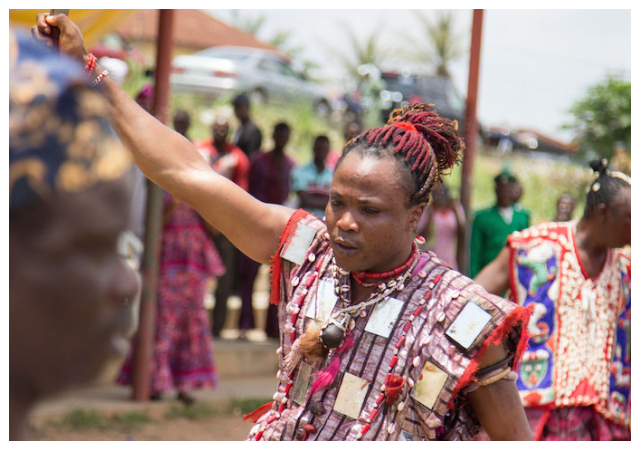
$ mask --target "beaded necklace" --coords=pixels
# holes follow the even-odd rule
[[[337,348],[343,343],[346,333],[354,328],[357,316],[367,308],[387,298],[392,292],[404,290],[405,282],[410,276],[418,261],[418,253],[417,248],[414,244],[412,253],[407,261],[398,268],[382,274],[393,273],[396,278],[377,284],[377,290],[365,301],[352,306],[348,297],[351,291],[349,273],[338,268],[334,258],[332,264],[335,292],[337,297],[347,306],[332,314],[328,321],[324,324],[319,339],[321,344],[328,349]],[[361,272],[366,274],[367,278],[373,278],[369,272]]]

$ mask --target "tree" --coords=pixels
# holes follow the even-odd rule
[[[596,154],[611,160],[616,146],[621,143],[630,150],[631,138],[631,86],[630,82],[618,77],[608,76],[603,82],[588,88],[585,98],[575,102],[569,111],[573,118],[573,122],[566,124],[561,128],[574,131],[577,141],[581,147],[581,156],[588,156]]]
[[[425,64],[432,67],[435,75],[447,78],[451,78],[449,67],[451,63],[460,57],[465,53],[463,44],[464,40],[463,35],[454,31],[455,17],[453,11],[442,11],[438,13],[433,21],[424,14],[418,11],[415,16],[420,25],[420,31],[422,38],[418,40],[404,32],[405,40],[411,45],[405,45],[402,52],[410,59],[416,62]]]
[[[362,67],[373,66],[380,69],[390,55],[390,51],[381,42],[382,37],[380,31],[381,27],[375,27],[370,34],[361,40],[355,34],[350,26],[344,22],[344,28],[346,32],[349,45],[339,48],[328,46],[329,51],[336,56],[349,76],[360,85],[367,78],[368,72],[364,71]]]

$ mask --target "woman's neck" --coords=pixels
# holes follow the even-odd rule
[[[582,218],[577,223],[575,229],[575,243],[577,252],[585,272],[590,278],[595,278],[601,271],[605,263],[608,251],[608,247],[599,240],[602,233],[592,222],[587,219]]]

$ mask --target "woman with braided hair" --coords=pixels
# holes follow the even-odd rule
[[[433,189],[457,161],[464,146],[456,133],[456,124],[440,117],[425,104],[394,112],[387,126],[369,130],[349,142],[336,166],[325,222],[303,211],[260,202],[228,180],[216,174],[187,140],[158,122],[139,107],[107,76],[99,84],[110,103],[112,124],[140,169],[168,192],[195,207],[201,215],[250,258],[272,266],[271,302],[278,305],[280,336],[278,384],[273,400],[245,418],[257,421],[249,440],[439,440],[471,439],[482,425],[492,439],[531,439],[531,435],[517,391],[513,372],[525,343],[529,311],[486,291],[440,262],[434,254],[419,252],[414,241],[415,229]],[[47,42],[52,26],[60,28],[60,49],[84,61],[92,58],[85,52],[79,29],[65,16],[39,15],[32,34]]]
[[[521,366],[517,384],[533,431],[538,440],[630,440],[630,304],[631,179],[620,172],[609,172],[606,159],[596,159],[590,163],[596,175],[588,189],[583,217],[569,222],[545,223],[511,234],[502,253],[475,278],[477,282],[493,293],[509,291],[511,299],[518,304],[530,308],[532,313],[528,329],[531,338]]]

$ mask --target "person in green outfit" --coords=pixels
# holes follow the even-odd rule
[[[478,211],[475,215],[472,226],[470,250],[470,278],[474,277],[499,254],[505,243],[508,235],[515,231],[519,231],[529,227],[530,219],[530,214],[526,209],[514,207],[514,189],[518,183],[517,179],[508,169],[504,170],[494,178],[496,198],[496,204],[491,207]]]

